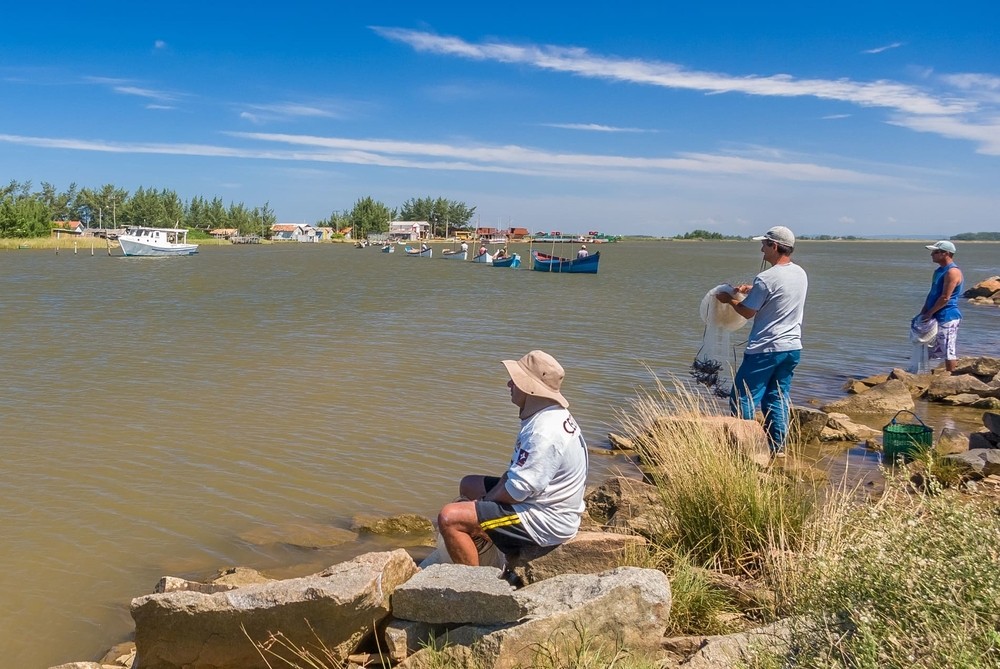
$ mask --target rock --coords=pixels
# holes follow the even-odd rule
[[[827,416],[825,412],[813,408],[797,406],[793,406],[791,411],[793,430],[797,430],[797,439],[800,443],[807,444],[820,439],[820,435],[827,422]]]
[[[107,651],[103,657],[99,660],[99,664],[130,668],[133,667],[136,654],[135,642],[129,641],[117,644]]]
[[[360,534],[373,534],[387,536],[392,536],[412,534],[419,534],[434,535],[435,529],[430,519],[416,514],[402,514],[388,517],[365,514],[358,514],[353,519],[351,529]]]
[[[967,393],[962,393],[964,394],[953,395],[942,398],[939,401],[944,404],[955,406],[971,406],[982,399],[978,395]]]
[[[969,450],[982,449],[996,449],[1000,443],[1000,436],[990,432],[980,431],[969,434]]]
[[[846,392],[850,394],[860,394],[865,392],[870,389],[871,386],[858,379],[850,379],[844,384],[843,389]]]
[[[251,568],[243,567],[235,567],[224,569],[219,571],[216,577],[209,582],[214,585],[221,585],[241,587],[247,585],[252,585],[271,582],[274,580],[266,577],[256,570]]]
[[[627,550],[643,547],[648,543],[645,538],[641,536],[601,532],[579,532],[572,540],[554,547],[523,547],[519,554],[508,556],[508,567],[526,584],[534,583],[563,574],[594,574],[603,572],[620,565]]]
[[[641,655],[657,651],[668,619],[671,602],[669,582],[664,574],[656,570],[621,567],[598,575],[563,575],[524,587],[514,593],[531,611],[528,620],[518,625],[501,627],[463,626],[448,632],[448,641],[457,645],[433,653],[423,649],[399,665],[399,669],[428,669],[441,666],[441,652],[456,666],[476,667],[480,669],[508,669],[537,666],[539,648],[543,647],[556,657],[546,656],[548,666],[574,666],[583,642],[589,652],[604,651],[613,653],[623,646]],[[586,640],[581,639],[581,632],[586,632]]]
[[[82,662],[74,662],[62,664],[49,668],[52,669],[120,669],[120,667],[116,667],[113,665],[105,665],[95,662],[84,661]]]
[[[966,394],[972,394],[982,397],[990,395],[995,390],[971,374],[961,375],[934,375],[932,382],[925,394],[928,400],[939,401],[950,396]]]
[[[862,383],[866,385],[870,388],[885,383],[889,378],[888,374],[882,374],[880,375],[874,375],[861,380]]]
[[[287,642],[299,647],[313,648],[322,643],[337,662],[346,658],[389,612],[389,599],[394,589],[417,572],[417,566],[404,550],[370,553],[332,567],[312,576],[247,586],[221,593],[205,594],[187,591],[148,595],[134,599],[130,611],[134,620],[138,663],[143,669],[265,669],[269,666],[258,652],[255,643],[266,643],[275,633],[281,633]],[[281,652],[281,645],[274,645],[270,650]]]
[[[1000,410],[1000,398],[994,397],[984,397],[972,402],[970,406],[973,408],[988,410]]]
[[[769,652],[783,658],[788,652],[791,636],[790,626],[787,621],[779,621],[772,624],[746,632],[732,635],[708,637],[702,648],[689,658],[683,665],[684,669],[734,669],[747,666],[759,652]]]
[[[395,589],[392,598],[392,610],[394,617],[405,620],[435,624],[460,623],[472,623],[484,625],[514,623],[528,613],[524,603],[514,597],[514,588],[505,580],[501,578],[501,571],[494,567],[476,567],[452,564],[434,564],[421,571],[408,581]]]
[[[829,413],[858,414],[888,414],[895,413],[900,410],[912,410],[915,406],[908,387],[902,380],[892,379],[873,387],[865,393],[835,401],[822,408]]]
[[[988,379],[993,377],[1000,373],[1000,358],[982,356],[974,358],[961,358],[956,363],[956,368],[954,372],[955,375],[971,374],[981,378]]]
[[[994,475],[1000,474],[1000,449],[988,449],[970,448],[969,452],[946,456],[950,460],[961,466],[967,474],[975,478],[982,478]]]
[[[721,591],[744,612],[763,610],[772,610],[776,602],[776,597],[773,591],[754,582],[738,578],[715,570],[696,567],[692,569],[715,588]]]
[[[957,430],[948,428],[944,428],[939,435],[934,441],[934,449],[937,454],[941,456],[956,454],[968,451],[970,447],[970,440],[965,434]]]
[[[760,424],[754,420],[745,420],[729,416],[701,416],[695,419],[683,416],[662,416],[656,419],[656,428],[662,435],[667,437],[680,431],[701,431],[706,437],[743,454],[763,469],[770,464],[770,452],[766,434]]]
[[[621,476],[614,476],[607,479],[593,491],[588,493],[585,498],[587,516],[604,526],[619,532],[639,534],[653,540],[662,530],[664,525],[664,513],[661,495],[656,487],[647,483]]]
[[[1000,276],[994,276],[986,279],[978,283],[973,287],[968,289],[963,293],[963,297],[967,298],[986,297],[991,297],[1000,290]]]
[[[154,587],[153,592],[157,594],[187,591],[210,594],[232,590],[240,586],[221,584],[217,585],[191,581],[177,577],[163,576]]]
[[[609,443],[612,449],[617,450],[634,451],[635,447],[633,440],[628,437],[609,432],[608,437]]]
[[[1000,436],[1000,413],[992,412],[988,411],[983,414],[982,421],[984,426],[991,432]]]
[[[385,654],[395,663],[401,662],[410,655],[432,644],[436,638],[446,633],[453,626],[437,625],[427,623],[397,619],[393,617],[387,623],[382,635],[383,641],[381,648]]]
[[[853,422],[846,414],[840,413],[829,413],[827,416],[827,422],[825,434],[835,433],[842,436],[838,440],[858,442],[863,441],[866,439],[881,436],[881,431],[859,423]]]

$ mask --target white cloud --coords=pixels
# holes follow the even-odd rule
[[[512,145],[455,145],[379,139],[357,139],[300,135],[233,132],[230,136],[251,141],[289,145],[290,149],[241,148],[201,144],[148,143],[0,135],[0,142],[46,148],[128,154],[178,155],[303,162],[336,163],[428,170],[504,173],[563,179],[634,181],[638,179],[660,182],[669,174],[720,176],[738,175],[754,179],[824,183],[883,184],[902,185],[889,177],[799,161],[768,160],[723,154],[685,153],[669,157],[640,158],[627,156],[550,152]]]
[[[853,115],[849,114],[830,114],[832,115],[827,115],[820,117],[822,121],[823,120],[837,120],[847,118],[849,118]]]
[[[659,131],[638,128],[618,127],[589,123],[590,124],[576,123],[542,123],[540,126],[564,129],[613,133],[654,133]]]
[[[167,43],[163,40],[154,40],[154,50],[163,50],[167,49]]]
[[[862,51],[861,53],[868,54],[878,54],[889,50],[899,48],[905,44],[901,42],[894,42],[887,45],[874,48]]]
[[[966,119],[949,117],[925,117],[901,116],[888,121],[892,124],[916,131],[936,134],[947,138],[971,141],[978,145],[977,152],[986,155],[993,155],[1000,156],[1000,113],[981,121],[973,122]]]

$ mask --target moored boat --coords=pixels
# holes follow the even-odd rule
[[[420,249],[415,249],[407,245],[404,249],[405,254],[410,257],[420,257],[431,258],[433,254],[433,250],[430,246],[425,246]]]
[[[472,262],[479,263],[488,264],[492,264],[493,260],[493,256],[487,251],[479,253],[473,257]]]
[[[519,254],[515,253],[513,255],[503,258],[494,258],[492,262],[493,267],[519,268],[521,263]]]
[[[387,243],[381,247],[381,253],[395,253],[395,244]]]
[[[595,253],[583,258],[562,258],[535,251],[531,253],[534,259],[532,269],[536,271],[562,273],[597,273],[599,264],[600,252]]]
[[[187,243],[187,229],[175,228],[163,228],[141,227],[130,227],[125,234],[118,235],[118,241],[125,256],[153,257],[162,256],[185,256],[197,253],[198,245]]]
[[[463,260],[463,261],[467,259],[468,254],[468,250],[459,251],[447,249],[442,252],[441,257],[445,259]]]

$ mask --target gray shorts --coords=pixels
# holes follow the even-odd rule
[[[523,546],[538,546],[525,529],[512,505],[498,502],[479,500],[475,502],[478,522],[481,528],[502,553],[506,555],[517,554]],[[497,477],[485,477],[485,487],[488,492],[501,480]]]

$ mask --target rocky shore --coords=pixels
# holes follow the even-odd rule
[[[133,599],[130,610],[135,623],[135,640],[115,647],[98,661],[63,664],[56,669],[260,669],[284,665],[305,651],[329,666],[418,668],[440,666],[441,653],[459,665],[497,668],[535,665],[539,648],[556,646],[585,630],[589,642],[643,654],[665,667],[736,667],[751,647],[781,650],[789,637],[786,623],[760,626],[758,612],[767,608],[775,595],[757,585],[722,573],[706,572],[706,578],[740,605],[740,633],[723,636],[665,637],[672,601],[670,580],[660,570],[621,566],[628,552],[648,544],[659,526],[657,488],[637,479],[612,477],[588,492],[586,521],[576,539],[560,547],[521,554],[508,564],[517,579],[505,579],[496,567],[473,568],[439,562],[434,553],[420,564],[406,549],[368,553],[305,577],[275,580],[249,568],[229,568],[202,583],[165,575],[149,594]],[[982,428],[967,434],[944,432],[934,437],[934,453],[954,464],[968,487],[978,480],[1000,485],[1000,358],[980,357],[960,360],[955,373],[911,374],[899,369],[846,384],[847,396],[820,408],[794,407],[800,441],[846,442],[880,450],[882,433],[857,421],[913,409],[915,399],[982,410]],[[717,439],[743,451],[763,468],[773,466],[759,423],[726,417],[704,417]],[[398,545],[434,544],[433,525],[419,516],[355,519],[356,530],[400,538]],[[608,435],[612,448],[629,449],[631,440],[619,435]],[[444,651],[427,647],[447,640]]]

